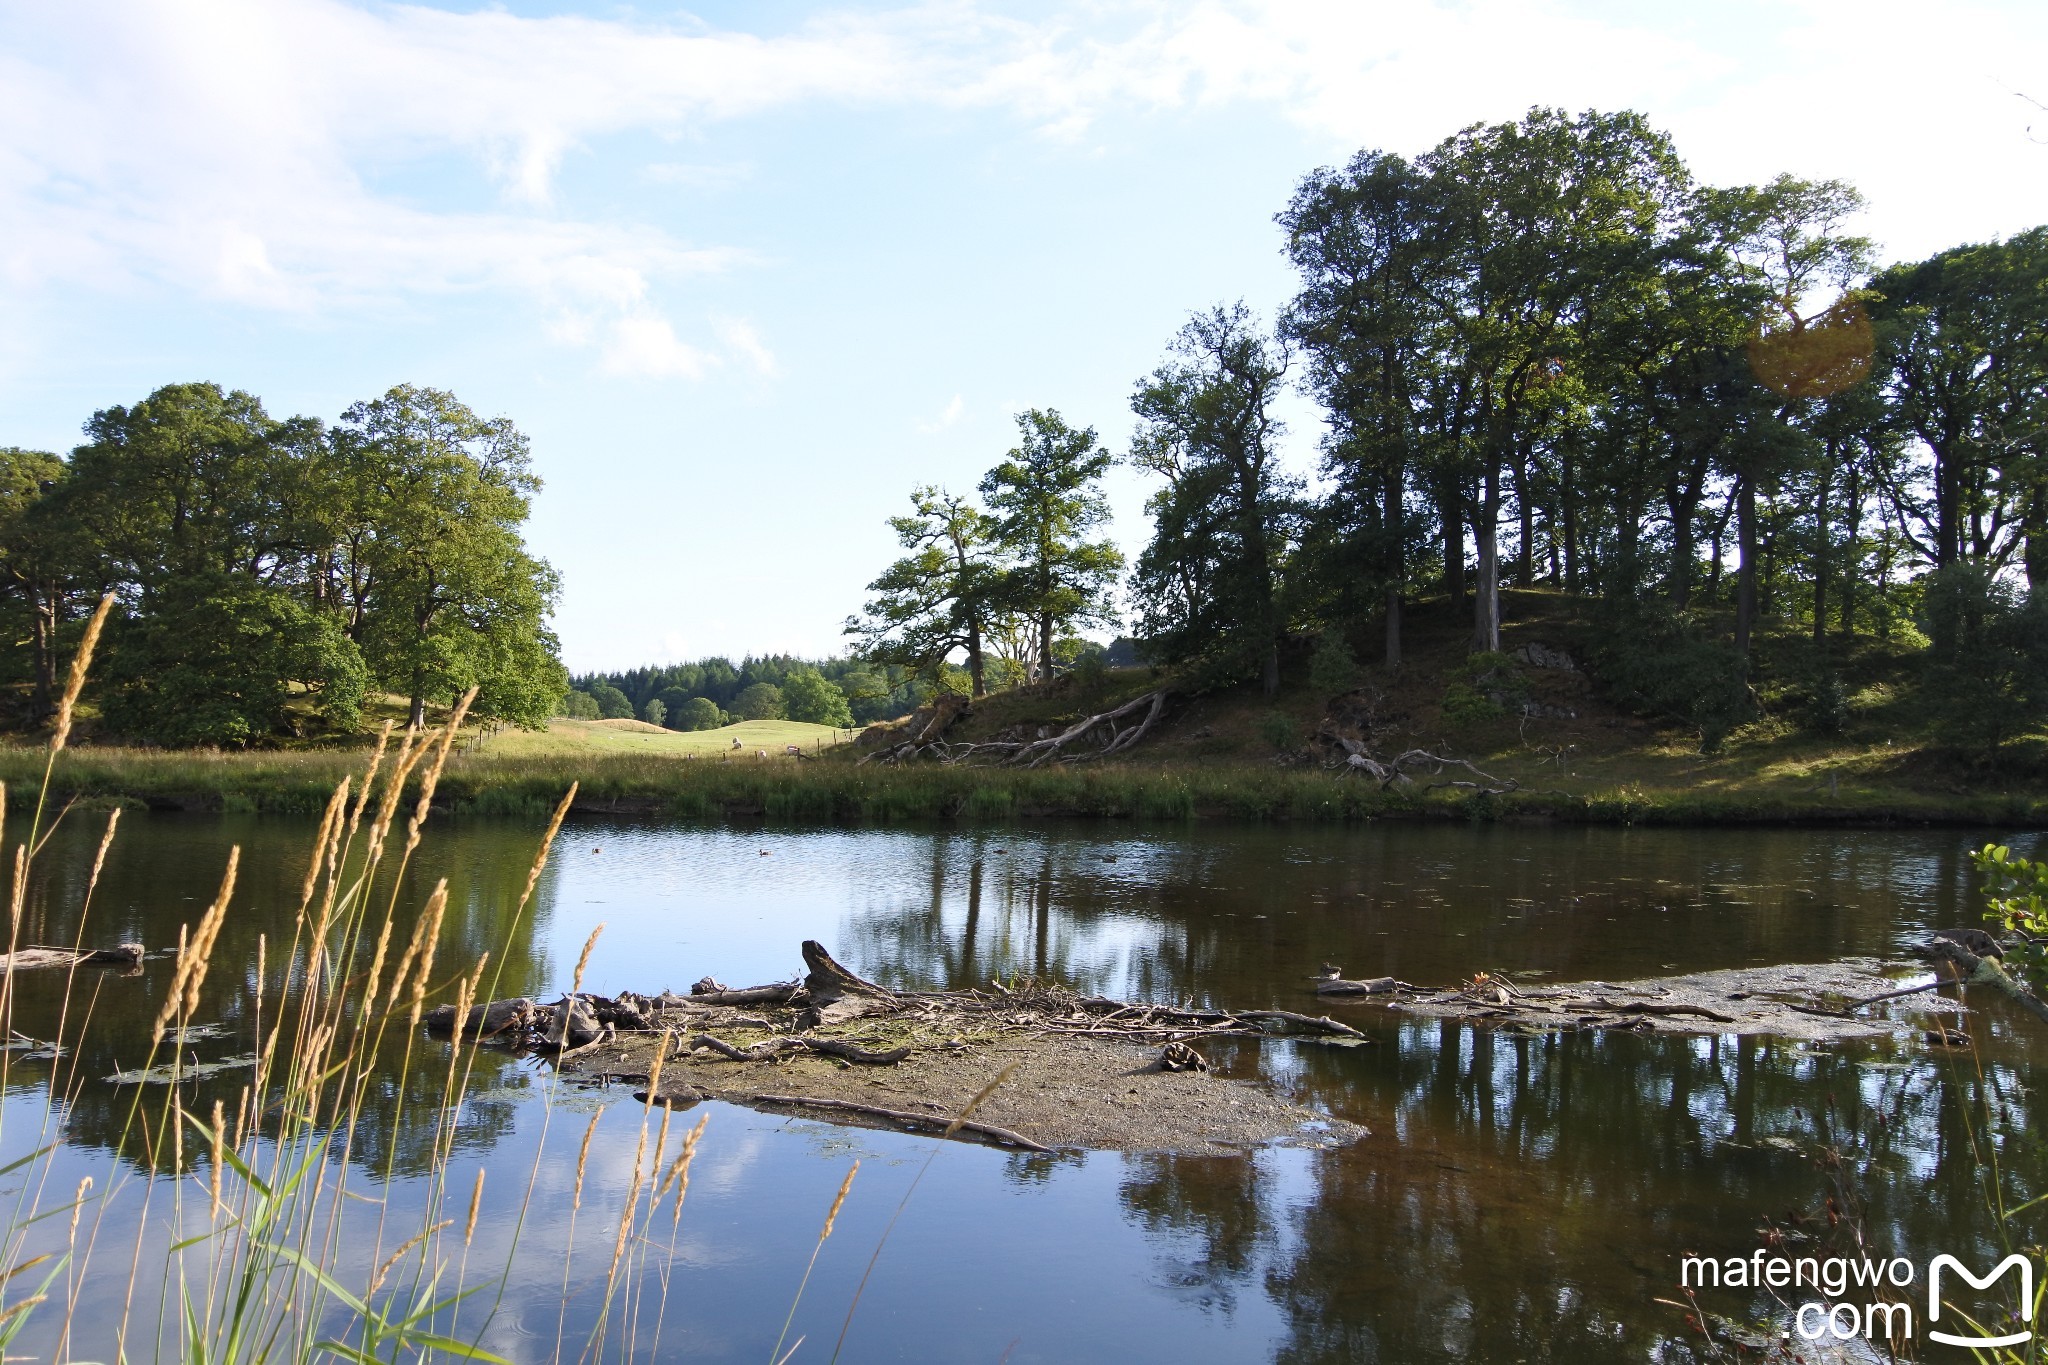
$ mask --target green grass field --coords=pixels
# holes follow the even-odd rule
[[[758,755],[765,750],[771,761],[789,761],[785,746],[799,745],[806,754],[817,753],[849,740],[855,731],[787,720],[745,721],[708,731],[675,732],[632,720],[584,721],[555,718],[544,732],[505,730],[488,737],[475,752],[489,757],[522,758],[610,754],[715,757],[729,754],[735,760],[759,761]]]

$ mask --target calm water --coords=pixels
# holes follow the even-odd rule
[[[1830,1189],[1802,1148],[1834,1144],[1854,1157],[1872,1246],[1916,1259],[1986,1249],[1992,1232],[1964,1114],[1970,1097],[1996,1086],[2015,1133],[2030,1134],[2038,1028],[1993,1010],[1974,1021],[1985,1068],[1883,1043],[1822,1050],[1773,1041],[1499,1034],[1349,1008],[1378,1045],[1346,1050],[1278,1043],[1219,1052],[1225,1066],[1370,1127],[1372,1138],[1342,1151],[1184,1157],[1108,1154],[1032,1157],[712,1106],[674,1260],[659,1359],[765,1361],[835,1188],[854,1157],[863,1169],[797,1315],[798,1361],[829,1359],[862,1272],[915,1177],[927,1172],[890,1233],[845,1339],[842,1361],[1682,1362],[1683,1319],[1669,1307],[1680,1251],[1746,1256],[1762,1220],[1820,1208]],[[1966,833],[1532,830],[1469,828],[750,831],[583,822],[568,827],[507,967],[505,994],[560,991],[590,928],[605,923],[586,987],[654,992],[710,974],[739,985],[797,974],[799,940],[816,936],[863,974],[910,987],[961,986],[1022,972],[1128,997],[1302,1007],[1317,964],[1440,984],[1485,968],[1595,978],[1898,952],[1930,927],[1973,922]],[[557,1336],[574,1148],[602,1105],[566,1318],[573,1341],[588,1327],[641,1121],[629,1094],[558,1087],[541,1064],[493,1056],[461,1112],[454,1185],[490,1169],[479,1246],[504,1246],[530,1180],[534,1190],[507,1292],[482,1330],[484,1346],[517,1361],[547,1357]],[[229,1036],[194,1047],[202,1059],[250,1051],[256,936],[287,937],[312,829],[293,821],[129,815],[106,868],[86,939],[169,946],[210,897],[230,843],[243,846],[243,877],[205,995]],[[467,822],[434,829],[413,880],[451,879],[444,963],[498,951],[538,830]],[[154,959],[139,979],[83,974],[76,991],[95,1011],[80,1070],[95,1078],[139,1061],[171,967]],[[145,1169],[119,1142],[125,1092],[95,1081],[66,1114],[52,1190]],[[99,826],[83,820],[52,839],[31,897],[23,940],[68,943]],[[356,1148],[365,1170],[395,1169],[394,1206],[416,1188],[430,1135],[366,1123]],[[0,1161],[37,1146],[43,1068],[12,1063]],[[21,977],[15,1027],[47,1038],[61,1002],[61,972]],[[2028,1137],[2006,1137],[2004,1177],[2013,1189],[2048,1190],[2048,1165]],[[111,1353],[112,1320],[84,1323],[76,1354]],[[103,1240],[130,1245],[132,1212],[110,1217]]]

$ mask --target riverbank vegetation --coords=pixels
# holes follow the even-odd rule
[[[1466,677],[1429,660],[1427,686],[1455,689],[1453,718],[1538,717],[1507,654],[1515,610],[1547,595],[1568,600],[1576,643],[1569,660],[1607,702],[1686,734],[1707,755],[1755,727],[1796,730],[1817,744],[1881,724],[1898,748],[1930,748],[1982,772],[2025,772],[2048,717],[2048,622],[2036,592],[2048,570],[2048,488],[2038,472],[2048,396],[2048,227],[1878,269],[1875,247],[1848,228],[1862,201],[1848,184],[1783,177],[1753,187],[1700,184],[1667,138],[1636,115],[1535,110],[1518,122],[1470,127],[1414,159],[1374,150],[1305,177],[1277,217],[1300,291],[1270,327],[1238,304],[1197,311],[1132,393],[1137,430],[1125,460],[1155,478],[1152,536],[1127,580],[1137,652],[1186,693],[1206,696],[1248,683],[1281,705],[1288,657],[1310,655],[1321,694],[1415,691],[1417,613],[1462,617]],[[990,693],[987,641],[1036,618],[1021,549],[998,535],[986,503],[923,487],[895,529],[912,555],[886,570],[852,632],[867,655],[943,677],[964,656],[958,691]],[[1322,407],[1321,477],[1312,489],[1278,462],[1278,400],[1294,382]],[[1046,464],[1041,501],[1086,509],[1101,463]],[[1089,551],[1085,519],[1039,525],[1040,557]],[[1064,584],[1067,620],[1107,603],[1106,579],[1081,575]]]

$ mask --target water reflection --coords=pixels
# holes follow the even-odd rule
[[[1997,1155],[1996,1189],[2014,1206],[2047,1188],[2033,1089],[2037,1027],[1975,1000],[1979,1053],[1946,1056],[1886,1043],[1820,1049],[1771,1040],[1499,1033],[1348,1008],[1372,1046],[1218,1046],[1214,1061],[1372,1129],[1365,1143],[1330,1151],[1026,1158],[955,1147],[933,1164],[879,1261],[842,1359],[1621,1362],[1684,1358],[1680,1316],[1653,1301],[1673,1292],[1678,1254],[1747,1255],[1766,1222],[1791,1238],[1862,1238],[1884,1254],[1987,1253],[1999,1237],[1982,1172]],[[1351,830],[750,831],[573,825],[505,964],[501,995],[557,991],[591,927],[607,923],[589,978],[601,990],[787,976],[802,937],[824,938],[856,970],[905,985],[958,987],[1021,974],[1159,1000],[1300,1005],[1317,963],[1440,983],[1485,967],[1597,978],[1894,952],[1929,926],[1972,922],[1966,834],[1371,828]],[[764,1355],[837,1179],[855,1154],[869,1161],[794,1331],[833,1341],[869,1252],[931,1149],[927,1142],[711,1107],[715,1121],[678,1250],[663,1358],[740,1359]],[[245,1051],[256,1034],[256,936],[289,936],[310,829],[292,822],[134,818],[102,880],[86,939],[167,945],[206,902],[230,841],[244,844],[244,888],[227,923],[208,997],[231,1037],[209,1047]],[[596,1295],[559,1299],[572,1151],[598,1093],[555,1094],[543,1070],[489,1056],[456,1125],[455,1163],[493,1167],[485,1224],[507,1235],[533,1182],[505,1306],[463,1320],[494,1350],[525,1359],[566,1320],[572,1337],[595,1322]],[[131,1095],[94,1079],[140,1059],[169,972],[156,960],[137,981],[81,975],[71,1007],[94,1015],[64,1119],[64,1178],[147,1157],[122,1136]],[[461,970],[504,943],[536,830],[465,823],[434,831],[400,903],[416,906],[435,877],[451,878],[442,960]],[[437,1048],[368,1098],[350,1155],[405,1200],[431,1161]],[[32,890],[24,939],[67,943],[97,829],[60,830]],[[628,1101],[605,1116],[590,1189],[623,1192],[638,1121]],[[1,1159],[29,1150],[40,1069],[15,1061]],[[62,973],[23,976],[15,1027],[47,1030],[64,1002]],[[233,1074],[192,1087],[194,1106],[239,1093]],[[608,1236],[604,1216],[587,1214],[579,1237]],[[2031,1213],[2013,1225],[2021,1241],[2041,1235]],[[1719,1311],[1760,1308],[1731,1292]]]

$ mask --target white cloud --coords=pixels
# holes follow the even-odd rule
[[[610,373],[630,377],[698,379],[718,362],[714,356],[680,341],[667,320],[649,313],[615,319],[609,326],[603,357],[604,368]]]
[[[1951,5],[1938,26],[1901,0],[1815,0],[1763,11],[1771,31],[1733,31],[1671,11],[1592,11],[1558,0],[1133,0],[1006,16],[963,2],[830,13],[775,38],[648,22],[305,0],[70,0],[0,8],[0,305],[72,289],[165,291],[314,316],[337,310],[402,308],[437,295],[488,290],[529,301],[555,339],[597,349],[601,365],[621,373],[701,377],[720,353],[686,342],[651,301],[656,286],[752,261],[744,246],[690,244],[657,229],[559,212],[557,176],[569,157],[621,133],[688,136],[710,124],[810,102],[1004,109],[1055,137],[1080,137],[1110,113],[1267,104],[1326,142],[1333,160],[1364,144],[1417,151],[1471,120],[1513,117],[1532,103],[1644,108],[1711,179],[1761,179],[1781,169],[1851,178],[1873,197],[1872,232],[1901,253],[2038,222],[2045,150],[2026,137],[2038,113],[2014,97],[2048,64],[2048,10]],[[705,320],[726,359],[772,375],[775,361],[748,324]],[[711,189],[731,171],[650,165],[646,179]],[[395,189],[409,175],[437,181],[432,196]]]
[[[964,413],[964,396],[956,393],[947,405],[933,420],[920,420],[915,423],[916,430],[925,434],[935,434],[951,427],[957,423]]]
[[[717,331],[729,354],[744,362],[762,377],[772,377],[778,372],[775,357],[761,340],[755,328],[749,323],[741,319],[726,318],[718,320]]]

